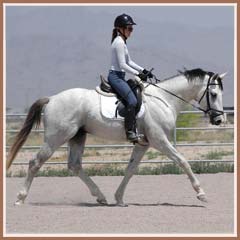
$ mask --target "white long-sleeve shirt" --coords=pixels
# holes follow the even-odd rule
[[[114,40],[111,46],[111,70],[118,71],[127,72],[135,75],[139,74],[140,71],[143,71],[144,68],[138,65],[134,62],[131,59],[126,45],[124,41],[121,36],[117,36]]]

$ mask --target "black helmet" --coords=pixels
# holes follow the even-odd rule
[[[114,27],[124,27],[128,25],[136,25],[136,24],[130,16],[126,14],[122,14],[122,15],[117,16],[114,22]]]

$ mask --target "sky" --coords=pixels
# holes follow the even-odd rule
[[[128,41],[128,46],[131,56],[135,62],[148,68],[154,67],[155,74],[163,78],[176,74],[177,70],[183,67],[192,68],[200,67],[206,70],[222,73],[228,71],[224,93],[225,106],[233,106],[234,102],[234,10],[233,6],[188,6],[184,5],[178,6],[105,6],[76,6],[6,6],[6,106],[14,111],[21,111],[30,106],[33,101],[42,96],[50,96],[66,89],[75,87],[94,88],[98,83],[100,74],[107,75],[110,62],[110,39],[114,20],[117,15],[124,13],[131,15],[137,24],[134,29],[133,35]]]
[[[124,12],[131,14],[137,18],[141,18],[145,19],[149,21],[168,22],[177,22],[182,24],[200,26],[207,26],[212,27],[223,26],[232,27],[234,18],[232,6],[213,5],[211,6],[207,5],[201,6],[183,5],[171,6],[173,5],[167,6],[159,4],[154,6],[150,5],[124,6],[106,6],[108,5],[88,7],[82,6],[60,6],[56,7],[52,6],[30,6],[26,7],[22,6],[15,6],[7,7],[7,17],[23,16],[34,11],[38,11],[42,8],[42,11],[47,11],[51,9],[64,8],[74,9],[81,8],[86,8],[93,13],[98,13],[107,14],[111,13],[113,17]],[[109,19],[110,22],[114,19]]]

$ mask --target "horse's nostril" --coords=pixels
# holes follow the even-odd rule
[[[221,124],[221,120],[217,120],[216,122],[215,120],[215,125],[220,125]]]

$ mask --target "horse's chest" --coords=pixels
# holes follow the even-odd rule
[[[147,121],[145,122],[148,124],[150,128],[159,129],[161,128],[166,134],[170,134],[171,130],[175,127],[176,118],[172,111],[170,109],[166,110],[160,109],[150,109],[152,110],[148,112],[146,118]]]

